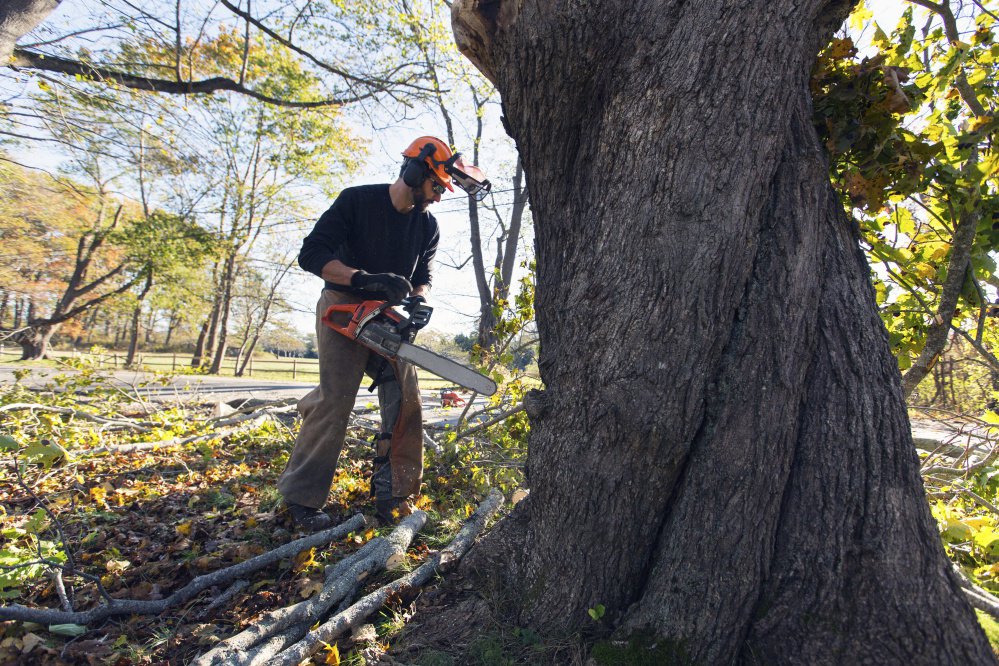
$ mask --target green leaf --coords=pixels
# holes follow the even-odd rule
[[[48,629],[51,633],[63,636],[73,637],[77,637],[87,633],[88,630],[86,626],[75,624],[57,624],[55,625],[49,625]]]
[[[49,443],[44,440],[43,441],[29,445],[23,452],[24,457],[30,462],[41,464],[47,468],[51,466],[66,456],[66,451],[60,445]]]
[[[38,509],[25,524],[24,527],[25,531],[29,533],[36,534],[42,530],[47,521],[47,513],[42,509]]]
[[[595,621],[599,621],[604,615],[606,610],[602,604],[598,604],[593,608],[588,609],[588,613],[591,618]]]
[[[20,447],[19,443],[13,438],[9,436],[5,435],[0,435],[0,450],[7,451],[17,451]]]

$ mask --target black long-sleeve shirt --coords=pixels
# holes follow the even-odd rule
[[[343,190],[331,207],[321,216],[311,233],[305,238],[299,257],[299,263],[302,268],[321,277],[323,267],[330,261],[336,259],[348,266],[372,273],[390,272],[408,278],[413,286],[430,285],[432,280],[432,264],[439,241],[439,231],[436,219],[428,212],[399,213],[392,204],[387,184],[351,187]],[[326,288],[365,295],[371,295],[351,287],[326,282]]]

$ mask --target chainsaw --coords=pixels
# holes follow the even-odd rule
[[[487,396],[495,393],[497,386],[491,379],[466,366],[412,343],[417,331],[426,326],[434,309],[420,299],[408,298],[403,300],[402,305],[407,314],[403,315],[392,308],[388,302],[370,300],[355,304],[331,305],[321,319],[328,327],[391,361],[400,360],[409,362],[443,378]]]

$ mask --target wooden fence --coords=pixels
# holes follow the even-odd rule
[[[317,378],[319,373],[317,359],[287,358],[270,358],[250,357],[243,376],[280,378],[289,376],[294,380],[300,379],[309,380]],[[133,368],[164,372],[192,371],[191,362],[193,357],[189,354],[167,353],[139,353]],[[106,351],[95,354],[75,351],[53,350],[48,353],[53,359],[77,359],[86,357],[100,367],[110,369],[125,368],[126,353],[115,351]],[[21,353],[19,348],[0,345],[0,361],[7,362],[18,359]],[[235,372],[235,358],[226,357],[219,374],[232,376]]]

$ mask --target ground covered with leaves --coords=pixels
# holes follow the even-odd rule
[[[371,435],[378,431],[377,413],[355,413],[326,509],[340,522],[362,513],[366,521],[321,546],[298,547],[247,574],[213,579],[219,573],[263,557],[304,537],[290,522],[274,485],[293,446],[297,423],[294,401],[213,403],[208,401],[150,402],[139,387],[120,384],[83,362],[39,389],[19,380],[0,389],[0,614],[16,606],[81,614],[116,603],[169,604],[159,612],[121,613],[72,621],[0,620],[0,664],[189,664],[232,635],[259,624],[272,611],[321,597],[333,566],[394,535],[393,526],[377,527],[368,494],[372,460]],[[427,584],[389,594],[374,613],[311,657],[312,663],[441,665],[587,664],[596,653],[585,637],[544,638],[509,621],[508,594],[465,578],[460,569]],[[446,550],[492,488],[506,495],[505,512],[521,495],[528,423],[521,406],[525,387],[511,380],[491,403],[468,417],[458,431],[435,431],[428,446],[424,492],[417,503],[428,522],[387,566],[361,578],[337,613],[353,600],[397,582]],[[999,417],[957,419],[951,415],[931,439],[916,438],[929,499],[943,541],[995,646],[999,640],[999,492]],[[211,577],[212,582],[174,603],[180,594]],[[600,609],[592,609],[595,634],[599,633]]]
[[[242,410],[221,415],[217,404],[168,404],[147,402],[134,387],[117,386],[95,369],[83,367],[59,377],[42,391],[26,389],[21,382],[0,388],[0,432],[3,460],[0,470],[0,595],[6,605],[85,611],[116,600],[163,601],[198,578],[263,554],[300,537],[282,507],[275,483],[290,452],[297,426],[293,404],[246,405]],[[79,664],[187,664],[221,640],[254,623],[265,612],[308,599],[322,590],[325,569],[392,529],[376,526],[368,494],[372,453],[369,434],[377,428],[377,414],[359,416],[351,429],[326,509],[340,521],[361,512],[368,522],[327,546],[305,549],[237,581],[226,581],[158,614],[113,616],[94,623],[43,624],[15,621],[0,622],[0,663]],[[500,487],[510,497],[519,483],[527,418],[521,413],[471,439],[438,432],[439,451],[429,451],[424,493],[417,502],[430,519],[401,560],[392,562],[391,571],[375,574],[355,591],[355,598],[411,570],[447,544],[490,487]],[[317,663],[391,663],[385,652],[398,637],[412,611],[411,599],[396,598],[372,617],[364,631],[330,645],[313,658]],[[494,404],[495,414],[510,410],[501,401]]]

